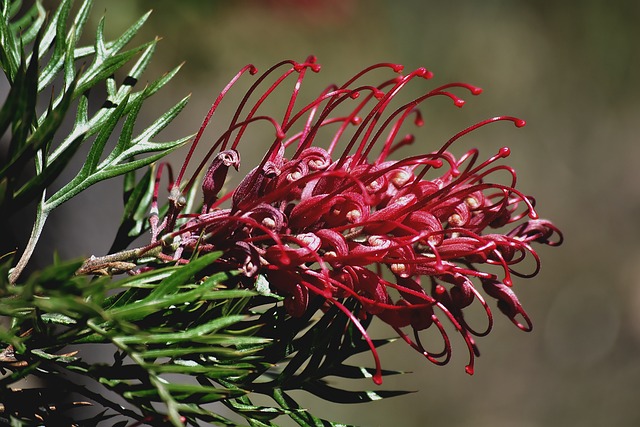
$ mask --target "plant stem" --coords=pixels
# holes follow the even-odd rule
[[[80,275],[85,274],[94,274],[109,275],[115,272],[126,272],[136,267],[135,261],[142,257],[158,255],[162,249],[161,245],[150,248],[146,246],[121,251],[100,257],[92,256],[84,261],[83,265],[79,268],[76,274]]]
[[[9,272],[9,281],[11,284],[15,284],[28,263],[34,251],[43,229],[49,213],[49,211],[42,208],[44,203],[45,194],[43,193],[41,202],[38,205],[35,219],[30,237],[24,251],[15,267]]]

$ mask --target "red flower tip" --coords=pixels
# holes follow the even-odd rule
[[[472,95],[476,96],[481,94],[483,91],[483,89],[479,87],[469,85],[470,90],[472,94]]]
[[[298,72],[298,73],[302,71],[307,68],[311,69],[313,72],[318,73],[321,69],[321,68],[320,64],[315,63],[315,58],[313,58],[313,61],[309,61],[302,63],[294,63],[293,66],[294,71]]]
[[[477,96],[482,89],[463,83],[451,83],[432,89],[423,89],[412,101],[396,105],[396,96],[410,85],[419,85],[434,75],[425,67],[369,85],[361,83],[375,69],[385,68],[398,73],[404,70],[401,65],[386,63],[373,64],[340,85],[331,85],[305,105],[298,96],[309,70],[320,71],[314,56],[304,62],[282,61],[260,75],[239,104],[229,124],[197,170],[196,174],[213,158],[203,180],[203,211],[190,214],[187,222],[176,221],[181,207],[177,201],[162,224],[152,217],[153,241],[176,241],[175,261],[188,262],[194,252],[220,251],[224,254],[215,263],[222,269],[237,268],[249,278],[266,277],[275,293],[282,295],[288,315],[303,316],[312,297],[320,297],[339,308],[359,330],[369,345],[376,364],[375,384],[382,383],[381,367],[375,345],[360,322],[363,316],[377,316],[392,327],[410,346],[438,366],[450,361],[453,343],[443,322],[449,322],[467,345],[470,360],[465,369],[471,375],[479,352],[472,337],[489,334],[494,318],[480,290],[497,301],[498,309],[521,330],[530,331],[533,325],[512,289],[512,277],[535,277],[541,265],[533,243],[556,246],[562,242],[562,234],[551,222],[538,219],[533,199],[516,189],[516,171],[501,162],[511,154],[507,146],[483,161],[475,147],[458,157],[448,149],[466,135],[494,122],[509,121],[522,128],[526,122],[511,116],[492,117],[461,130],[438,147],[408,157],[392,159],[399,149],[413,142],[416,136],[403,130],[404,126],[425,124],[419,106],[433,97],[445,95],[461,108],[465,101],[447,90],[464,89]],[[270,123],[276,130],[276,138],[261,160],[230,193],[220,194],[230,166],[237,168],[240,160],[237,151],[248,127],[257,122]],[[246,71],[255,75],[255,67],[247,66],[226,86],[210,110],[175,183],[176,190],[196,143],[225,94]],[[289,84],[291,96],[278,117],[261,112],[273,93]],[[431,328],[441,336],[445,347],[436,353],[423,348],[419,332]],[[478,333],[467,321],[464,311],[475,303],[486,313],[487,323]],[[349,297],[358,301],[360,307],[354,314],[342,302]],[[518,264],[535,266],[531,272],[518,271]],[[182,193],[172,195],[177,200]]]
[[[385,92],[382,91],[376,88],[372,88],[373,90],[373,95],[376,99],[381,100],[386,95]],[[359,93],[358,91],[357,93]]]
[[[516,119],[514,122],[516,127],[520,128],[525,126],[526,125],[526,121],[521,119]]]
[[[430,71],[425,68],[421,67],[414,71],[416,76],[421,77],[425,79],[430,79],[432,78],[434,74]]]
[[[382,374],[377,372],[372,376],[372,378],[373,382],[377,385],[381,385],[383,383]]]

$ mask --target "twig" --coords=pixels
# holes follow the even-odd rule
[[[156,246],[150,249],[146,246],[143,247],[125,250],[116,253],[98,257],[92,256],[84,261],[83,265],[76,271],[76,275],[86,275],[90,274],[97,275],[111,275],[130,271],[137,266],[136,261],[143,257],[153,257],[159,255],[162,249],[162,246]]]

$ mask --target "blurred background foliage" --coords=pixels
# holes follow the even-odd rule
[[[183,0],[179,2],[142,0],[98,0],[94,8],[93,25],[106,10],[106,33],[119,33],[148,9],[155,10],[139,37],[162,36],[148,80],[186,60],[184,68],[155,103],[141,112],[153,118],[189,91],[194,94],[182,115],[164,133],[169,140],[195,132],[214,97],[239,68],[250,62],[262,70],[283,58],[302,60],[309,54],[317,55],[324,70],[306,81],[310,94],[332,82],[341,82],[371,63],[387,61],[405,64],[407,70],[423,65],[435,72],[435,84],[461,80],[483,87],[486,91],[459,110],[441,101],[426,104],[426,125],[416,133],[422,148],[436,149],[448,135],[471,123],[493,115],[508,114],[526,119],[529,125],[519,130],[499,126],[476,132],[457,146],[459,150],[475,145],[488,155],[504,144],[513,148],[509,163],[517,169],[521,190],[536,197],[541,216],[551,219],[565,232],[566,242],[559,250],[540,249],[544,268],[534,280],[516,282],[516,290],[535,323],[533,334],[522,334],[501,318],[492,334],[479,342],[482,354],[473,377],[464,374],[464,350],[446,368],[431,365],[400,342],[382,349],[384,367],[415,372],[409,375],[385,379],[384,387],[418,390],[415,394],[364,405],[332,405],[300,395],[302,405],[331,419],[368,426],[584,426],[640,426],[637,386],[640,382],[640,247],[637,242],[640,235],[640,176],[637,128],[640,84],[640,2],[593,0],[559,2],[548,0],[427,1],[413,0],[243,0],[239,1]],[[107,252],[121,213],[119,184],[109,181],[63,205],[52,217],[37,253],[42,266],[50,262],[55,248],[64,259]],[[245,168],[255,163],[271,136],[240,148]],[[17,217],[6,240],[26,241],[31,222]],[[220,114],[232,115],[242,90],[230,97]],[[185,151],[172,154],[172,161],[177,167]],[[380,327],[378,335],[387,337],[390,331]]]

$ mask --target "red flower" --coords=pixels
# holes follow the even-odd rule
[[[446,364],[450,358],[451,344],[442,320],[452,323],[467,345],[470,357],[466,370],[471,374],[477,349],[472,336],[485,336],[492,328],[493,316],[477,284],[491,297],[497,299],[499,308],[519,329],[531,330],[532,324],[511,288],[512,276],[533,277],[539,270],[539,259],[531,244],[560,245],[561,233],[550,221],[538,219],[533,200],[516,189],[516,172],[500,162],[511,153],[507,147],[482,162],[476,148],[457,158],[447,150],[455,141],[478,128],[494,122],[513,122],[518,128],[525,124],[521,119],[505,116],[488,119],[460,131],[435,151],[394,160],[390,156],[401,146],[413,143],[414,136],[399,133],[409,118],[417,126],[424,124],[418,105],[432,97],[448,97],[460,108],[465,102],[449,90],[463,90],[477,96],[482,90],[464,83],[451,83],[427,91],[406,104],[391,106],[407,84],[433,77],[424,67],[373,86],[359,83],[366,76],[383,67],[400,74],[402,66],[391,64],[378,64],[365,69],[340,86],[331,85],[310,103],[298,107],[299,91],[308,71],[318,72],[320,68],[312,56],[303,63],[283,61],[261,74],[242,100],[226,131],[219,137],[182,191],[192,187],[196,176],[210,160],[202,186],[204,200],[202,212],[183,216],[189,219],[174,230],[180,211],[181,182],[187,165],[204,129],[227,92],[242,74],[258,72],[252,65],[244,68],[221,93],[210,110],[173,185],[171,209],[162,227],[154,227],[154,242],[164,228],[174,240],[174,259],[185,263],[193,251],[223,250],[224,254],[218,262],[225,268],[239,268],[250,278],[265,277],[274,291],[285,297],[285,306],[291,316],[302,316],[312,295],[319,295],[340,308],[354,321],[370,344],[379,370],[376,351],[357,319],[374,314],[395,329],[408,343],[435,364]],[[270,122],[275,130],[274,140],[261,162],[229,193],[219,195],[231,165],[237,169],[241,161],[237,150],[247,128],[257,122]],[[296,79],[282,119],[260,114],[261,108],[290,75]],[[489,323],[479,332],[465,321],[464,309],[474,303],[484,307]],[[436,326],[444,340],[444,351],[428,351],[420,340],[419,331]],[[362,312],[351,313],[340,301],[348,297],[358,299]],[[518,272],[515,265],[531,257],[536,268],[531,272]],[[270,85],[265,82],[280,69],[284,69]],[[381,382],[379,373],[373,380]]]

